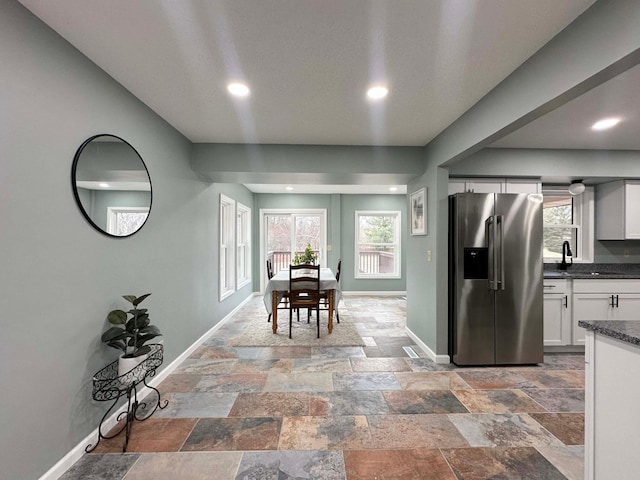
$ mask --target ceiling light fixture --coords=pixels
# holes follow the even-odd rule
[[[289,191],[293,191],[295,189],[291,186],[287,186],[286,188],[285,186],[285,190]]]
[[[395,192],[399,189],[396,187],[389,187],[389,191],[394,192]]]
[[[613,117],[611,118],[606,118],[599,121],[593,124],[591,128],[593,130],[599,131],[608,129],[613,127],[617,125],[621,120],[620,118]]]
[[[568,188],[569,193],[572,195],[577,195],[582,194],[585,190],[585,186],[582,182],[582,180],[574,180]]]
[[[250,91],[247,85],[240,83],[235,82],[237,83],[232,83],[228,84],[227,88],[230,93],[235,96],[241,97],[245,97],[249,95]]]
[[[98,183],[99,187],[104,188],[109,188],[109,184],[107,183]]]
[[[383,98],[387,96],[388,92],[388,88],[384,86],[380,85],[376,86],[374,86],[368,89],[367,93],[367,97],[370,99],[374,100],[378,100]]]

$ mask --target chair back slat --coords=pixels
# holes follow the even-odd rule
[[[341,260],[339,260],[338,263],[336,274],[335,276],[337,281],[339,281],[340,277],[341,267]]]
[[[317,307],[320,297],[320,267],[317,265],[291,265],[289,271],[289,288],[290,304],[292,308]]]
[[[271,260],[267,259],[266,262],[267,271],[268,279],[270,280],[274,276],[273,271],[272,263]]]

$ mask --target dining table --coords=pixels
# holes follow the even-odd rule
[[[277,333],[277,319],[278,305],[285,293],[289,291],[289,269],[282,269],[271,278],[266,285],[264,297],[264,303],[268,313],[272,314],[272,330],[274,334]],[[328,331],[331,335],[333,328],[333,313],[337,304],[340,300],[341,294],[338,281],[330,268],[322,267],[320,270],[320,290],[328,292]]]

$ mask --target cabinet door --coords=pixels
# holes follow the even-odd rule
[[[571,343],[571,324],[567,314],[568,302],[568,297],[564,294],[552,294],[544,293],[544,307],[543,311],[544,325],[544,346],[563,346]]]
[[[466,190],[466,183],[464,180],[458,179],[451,179],[449,180],[448,189],[448,194],[451,195],[458,193],[464,193]]]
[[[475,179],[466,181],[466,190],[475,193],[503,193],[504,189],[503,190],[504,181],[500,179]]]
[[[585,341],[585,330],[578,326],[578,321],[583,320],[591,321],[600,320],[609,320],[613,319],[613,311],[611,294],[573,294],[573,345],[584,345]]]
[[[640,205],[640,182],[632,181],[626,181],[625,184],[625,239],[640,239],[640,217],[638,209],[638,205]]]
[[[640,320],[640,294],[618,294],[614,300],[615,307],[612,310],[612,320]]]
[[[505,193],[516,193],[533,194],[537,194],[541,193],[541,182],[534,181],[530,180],[512,179],[507,179],[505,187]]]

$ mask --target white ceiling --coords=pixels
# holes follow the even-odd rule
[[[236,143],[424,146],[591,5],[595,0],[259,0],[112,0],[108,1],[64,0],[19,0],[20,2],[193,142]],[[640,82],[640,67],[636,67],[495,143],[493,147],[532,148],[595,148],[640,149],[640,95],[634,95]],[[612,114],[623,116],[623,122],[617,129],[595,135],[588,127],[597,119]],[[366,100],[365,89],[373,83],[386,83],[391,91],[385,100],[374,104]],[[246,81],[252,92],[246,100],[229,97],[225,86],[232,80]],[[284,185],[247,185],[254,192],[284,191]],[[355,186],[333,186],[340,193],[360,193]],[[308,194],[315,187],[327,194],[326,186],[300,185]],[[376,191],[387,194],[389,185],[380,185]]]
[[[492,144],[492,147],[527,148],[590,149],[640,150],[640,66],[636,66],[553,111],[537,119],[513,133]],[[607,117],[619,117],[622,121],[614,128],[602,131],[594,131],[590,128],[596,121]]]
[[[424,146],[592,4],[594,0],[277,0],[137,0],[88,1],[84,0],[20,0],[24,5],[193,142]],[[372,83],[387,83],[391,92],[385,101],[374,104],[366,101],[365,90]],[[229,80],[247,81],[253,93],[245,100],[231,99],[225,88]]]

